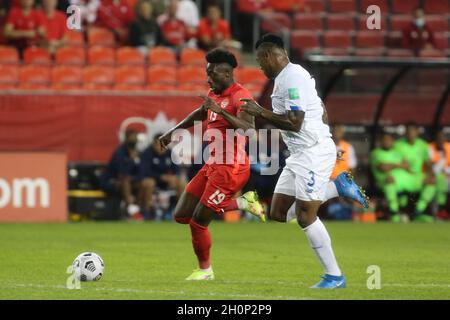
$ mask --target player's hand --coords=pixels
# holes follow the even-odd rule
[[[166,150],[171,142],[171,137],[172,133],[170,131],[166,133],[158,138],[159,143],[162,150]]]
[[[239,100],[246,103],[241,106],[241,110],[253,116],[259,116],[263,112],[264,108],[261,107],[257,102],[252,99],[248,99],[244,98]]]
[[[215,113],[220,114],[223,110],[215,101],[208,97],[204,95],[202,95],[198,96],[204,100],[204,101],[203,105],[205,109],[208,109]]]

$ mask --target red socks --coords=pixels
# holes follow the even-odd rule
[[[189,223],[191,228],[192,240],[194,251],[197,256],[199,263],[199,267],[202,269],[206,269],[210,267],[210,258],[211,238],[210,233],[207,227],[201,225],[192,220]]]

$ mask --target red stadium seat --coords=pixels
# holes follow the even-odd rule
[[[404,45],[402,45],[403,39],[402,32],[398,31],[395,31],[387,33],[386,38],[386,46],[390,48],[400,48]]]
[[[405,58],[414,57],[413,51],[408,49],[388,49],[386,54],[388,57],[399,58]]]
[[[145,90],[145,86],[144,85],[134,84],[123,83],[119,83],[114,86],[114,90],[119,91],[141,91]]]
[[[81,84],[63,83],[52,83],[50,87],[50,89],[57,91],[73,91],[82,90],[83,88]]]
[[[0,46],[0,64],[18,64],[20,60],[19,59],[19,55],[16,48],[14,47],[4,46]]]
[[[321,13],[325,11],[325,5],[323,0],[306,0],[305,2],[305,6],[310,12],[315,13]]]
[[[19,71],[17,66],[13,65],[0,65],[0,89],[4,90],[5,89],[10,89],[15,88],[19,81]]]
[[[322,16],[322,14],[296,14],[294,18],[294,29],[299,30],[314,30],[314,31],[323,29]]]
[[[352,53],[356,56],[365,57],[379,57],[383,55],[385,51],[385,50],[380,48],[376,49],[370,48],[366,48],[360,49],[362,48],[358,48]]]
[[[361,0],[360,5],[360,12],[365,13],[367,12],[367,8],[372,5],[376,5],[380,8],[381,12],[382,15],[390,12],[390,8],[389,5],[388,0]]]
[[[449,25],[448,19],[441,15],[437,15],[435,16],[427,16],[426,19],[426,23],[431,30],[435,32],[447,32],[450,30]]]
[[[155,64],[164,65],[176,65],[177,63],[176,56],[173,50],[170,49],[165,47],[155,47],[151,49],[150,48],[148,55],[148,64],[151,65],[157,65]]]
[[[177,90],[181,92],[191,93],[196,94],[207,94],[208,90],[209,92],[209,88],[207,85],[196,83],[183,83],[178,85]]]
[[[412,23],[412,19],[410,15],[392,15],[390,19],[390,30],[395,31],[401,31],[405,28]]]
[[[160,92],[165,92],[176,91],[177,89],[176,85],[174,84],[156,83],[151,83],[146,86],[146,90]]]
[[[288,14],[280,12],[264,12],[261,16],[261,28],[266,32],[276,32],[283,28],[291,29],[292,23],[291,19]]]
[[[355,0],[330,0],[328,1],[329,5],[329,9],[331,13],[332,12],[339,13],[337,12],[346,13],[354,12],[356,11]]]
[[[203,67],[189,66],[183,66],[178,69],[177,79],[179,84],[192,83],[199,83],[204,84],[207,82],[207,78],[205,70]]]
[[[46,49],[35,47],[30,47],[24,50],[24,62],[27,64],[37,64],[48,65],[52,63],[52,60],[50,54]]]
[[[419,7],[420,1],[418,0],[393,0],[395,1],[391,1],[392,7],[392,12],[395,13],[411,14],[413,10],[414,9],[418,7]]]
[[[180,64],[183,65],[191,65],[206,66],[205,53],[203,50],[190,48],[185,48],[181,50],[180,59]]]
[[[153,65],[155,66],[150,66],[147,70],[147,76],[148,82],[149,84],[160,83],[175,85],[177,82],[177,71],[176,67],[160,65]]]
[[[94,27],[89,29],[87,33],[88,35],[88,42],[89,46],[101,46],[114,47],[115,45],[115,39],[113,33],[107,29],[103,28],[100,28]]]
[[[440,50],[445,50],[449,48],[449,42],[450,38],[449,37],[449,33],[435,33],[434,36],[435,41],[436,45],[436,48]]]
[[[427,0],[429,1],[424,1],[424,8],[427,14],[450,14],[450,4],[448,0]]]
[[[57,49],[57,50],[55,54],[55,60],[56,64],[69,65],[77,65],[81,66],[85,64],[86,60],[86,54],[84,48],[78,47],[64,47]]]
[[[50,88],[48,83],[39,83],[27,82],[23,83],[21,82],[18,87],[17,89],[26,90],[30,90],[34,91],[39,90],[49,90]]]
[[[116,54],[117,64],[122,65],[139,65],[143,66],[145,63],[145,58],[143,54],[137,49],[132,47],[122,47],[118,49],[117,48]]]
[[[52,87],[57,88],[71,87],[74,86],[79,88],[83,82],[82,71],[81,67],[74,66],[70,66],[63,65],[59,66],[54,66],[51,72]]]
[[[267,78],[259,67],[243,67],[245,68],[238,69],[236,75],[237,80],[245,86],[248,84],[264,84],[267,82]]]
[[[299,30],[295,30],[291,32],[291,48],[294,49],[303,54],[309,52],[320,52],[321,48],[320,41],[319,36],[320,38],[321,33],[308,31]]]
[[[328,31],[324,33],[323,38],[324,47],[327,48],[348,48],[352,46],[352,33],[341,31]]]
[[[146,77],[144,68],[140,66],[122,66],[115,69],[115,80],[116,84],[134,86],[139,86],[143,87],[146,82]]]
[[[327,15],[326,20],[327,29],[330,30],[350,31],[354,31],[355,29],[355,22],[354,17],[353,15],[345,14],[331,14]]]
[[[68,46],[75,47],[84,47],[85,43],[84,35],[82,32],[73,30],[70,30],[66,31],[67,42]]]
[[[250,83],[246,85],[245,84],[245,88],[250,91],[250,92],[254,97],[258,97],[261,95],[262,91],[264,88],[265,84],[263,83]]]
[[[94,65],[92,66],[88,66],[83,69],[83,78],[84,88],[90,90],[94,90],[111,89],[114,82],[114,69],[110,67],[104,66]]]
[[[30,88],[35,87],[45,87],[49,85],[51,81],[50,68],[46,66],[32,65],[21,66],[19,73],[20,82],[22,88],[26,87]]]
[[[98,46],[93,47],[89,48],[88,53],[88,63],[91,64],[112,65],[116,64],[115,63],[115,50],[111,48],[104,47]]]
[[[419,57],[424,58],[444,58],[446,57],[444,52],[443,50],[435,49],[423,49],[425,50],[421,50],[419,54]]]
[[[376,31],[361,31],[356,33],[355,40],[355,47],[360,48],[384,48],[385,45],[384,34],[385,33],[374,30]]]

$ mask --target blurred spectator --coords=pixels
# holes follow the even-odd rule
[[[3,30],[6,23],[6,21],[10,7],[10,4],[6,1],[0,1],[0,45],[6,43],[6,39],[5,39]]]
[[[208,51],[219,46],[224,46],[227,40],[231,40],[231,36],[230,29],[228,22],[221,18],[222,13],[220,8],[218,5],[212,4],[207,8],[206,17],[202,18],[199,25],[198,36],[199,47],[207,51]]]
[[[123,44],[127,41],[129,25],[130,25],[134,18],[134,14],[132,9],[125,0],[102,0],[97,12],[97,24],[102,27],[106,27],[116,35],[117,40]]]
[[[357,166],[357,160],[355,151],[353,146],[348,142],[344,138],[345,131],[343,126],[339,125],[334,125],[332,132],[333,139],[336,145],[337,151],[342,153],[342,160],[337,160],[336,164],[331,176],[331,179],[335,179],[341,172],[346,171],[354,170]]]
[[[154,8],[154,13],[155,17],[159,17],[159,16],[164,14],[166,11],[166,1],[164,0],[151,0]]]
[[[430,156],[433,167],[433,171],[436,176],[436,181],[437,193],[436,197],[439,208],[438,217],[442,219],[449,219],[450,217],[449,213],[446,211],[447,197],[449,189],[450,165],[450,142],[448,142],[443,131],[439,130],[436,135],[434,142],[430,143],[429,148]]]
[[[42,20],[42,16],[38,11],[33,8],[34,4],[34,0],[21,0],[21,8],[15,7],[11,8],[4,29],[4,35],[10,44],[16,46],[21,52],[28,46],[37,44],[39,39],[45,36],[45,31]]]
[[[81,17],[83,24],[87,24],[88,25],[92,24],[96,21],[98,8],[100,7],[101,0],[70,0],[70,4],[79,6],[81,9]]]
[[[161,209],[168,210],[171,204],[176,204],[175,200],[169,203],[170,195],[180,195],[184,189],[185,183],[179,176],[179,167],[172,162],[170,150],[162,150],[158,139],[162,134],[157,134],[149,147],[142,152],[139,173],[144,200],[143,204],[144,216],[151,219],[155,217],[155,209]],[[154,199],[155,190],[158,190],[158,195],[166,195],[165,191],[169,192],[169,196],[165,197],[164,205],[159,197]]]
[[[161,36],[163,44],[172,48],[178,53],[186,44],[188,37],[188,33],[187,28],[184,22],[176,17],[178,9],[178,0],[170,0],[167,9],[167,13],[157,18],[160,26],[161,32]]]
[[[66,16],[63,12],[56,10],[58,1],[56,0],[42,0],[42,23],[45,29],[45,43],[47,48],[49,52],[54,53],[56,49],[65,45],[67,41],[66,34],[67,27],[66,26]]]
[[[236,34],[238,39],[244,44],[246,50],[253,50],[252,42],[253,44],[253,29],[255,14],[270,10],[268,7],[268,0],[236,0],[235,3],[235,9],[237,22],[235,26],[234,34]]]
[[[132,46],[139,47],[140,51],[147,55],[148,49],[157,45],[161,42],[159,25],[157,24],[156,19],[154,15],[152,2],[149,0],[140,0],[136,5],[136,17],[130,26],[130,42]]]
[[[413,20],[403,31],[403,43],[404,47],[413,50],[416,55],[418,55],[422,49],[429,49],[435,47],[435,41],[433,32],[426,23],[425,14],[423,8],[416,8],[413,12]]]
[[[380,135],[379,147],[373,150],[370,155],[370,160],[371,170],[374,177],[376,186],[383,192],[385,200],[387,201],[389,211],[392,221],[397,222],[401,222],[401,217],[399,213],[400,208],[399,197],[399,193],[406,189],[404,186],[409,179],[409,175],[407,171],[409,168],[409,164],[405,161],[404,161],[402,156],[394,147],[394,138],[389,132],[383,132],[381,136]]]
[[[138,204],[139,200],[143,198],[140,194],[138,175],[139,175],[139,167],[140,159],[139,152],[136,147],[138,131],[130,129],[125,132],[125,140],[114,152],[104,174],[101,176],[100,181],[102,189],[108,194],[120,196],[125,203],[129,211]]]
[[[415,218],[421,220],[426,221],[431,217],[423,214],[428,206],[434,198],[436,193],[435,177],[432,171],[431,161],[430,161],[428,144],[419,137],[419,130],[417,125],[413,123],[409,123],[406,127],[406,136],[396,141],[394,148],[400,153],[402,157],[409,165],[409,169],[410,177],[405,186],[407,192],[419,194],[419,198],[415,207]]]
[[[192,38],[196,36],[197,31],[199,24],[199,10],[195,2],[191,0],[180,0],[178,4],[177,14],[176,15],[178,19],[182,20],[185,24],[187,28],[188,32],[188,37]]]

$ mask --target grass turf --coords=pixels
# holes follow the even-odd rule
[[[46,224],[0,224],[0,299],[450,299],[450,224],[443,223],[429,224],[363,224],[326,222],[338,260],[347,278],[347,289],[330,291],[308,289],[318,281],[322,270],[302,231],[294,224],[260,223],[245,223],[235,224],[213,223],[210,228],[213,240],[212,257],[216,280],[205,282],[188,282],[183,279],[197,266],[190,240],[190,232],[188,226],[171,223],[119,223]],[[106,266],[104,277],[99,282],[81,283],[81,290],[70,290],[66,288],[66,269],[77,255],[84,251],[95,251],[104,258]],[[369,265],[378,265],[381,269],[381,290],[368,290],[366,283],[369,276],[365,271]]]

